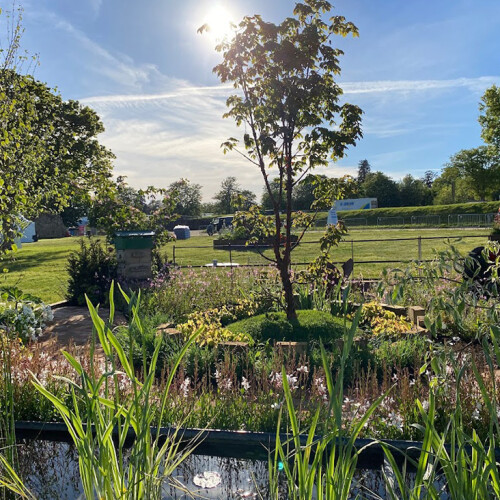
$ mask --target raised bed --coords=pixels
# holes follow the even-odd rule
[[[226,250],[230,249],[241,250],[249,250],[261,248],[271,248],[274,244],[274,238],[270,237],[263,241],[246,245],[248,240],[244,239],[229,240],[225,240],[213,239],[213,248]],[[293,243],[295,243],[299,240],[297,235],[291,235],[289,240]],[[284,246],[285,242],[283,239],[280,246]]]

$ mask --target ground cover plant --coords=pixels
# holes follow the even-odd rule
[[[449,416],[457,417],[457,401],[461,410],[455,428],[465,445],[472,442],[468,436],[478,436],[475,442],[498,443],[498,418],[500,411],[493,374],[498,358],[498,329],[493,329],[483,345],[458,352],[425,339],[425,343],[416,346],[414,363],[404,368],[398,359],[383,359],[377,374],[376,364],[364,365],[354,341],[355,326],[359,320],[360,310],[349,333],[345,332],[342,350],[326,351],[318,346],[316,354],[302,357],[265,347],[239,356],[231,351],[191,345],[191,350],[178,341],[177,353],[184,352],[184,363],[177,364],[178,355],[174,352],[170,363],[156,381],[151,378],[151,401],[159,401],[169,383],[169,397],[165,404],[151,406],[146,419],[151,423],[165,421],[182,423],[189,426],[215,426],[221,428],[293,431],[317,429],[318,422],[335,425],[324,437],[324,444],[333,443],[334,437],[359,435],[368,437],[426,439],[427,432],[433,435],[432,452],[438,469],[438,460],[448,465],[448,477],[455,473],[454,458],[446,458],[440,441],[450,435]],[[97,383],[101,394],[108,376],[110,396],[132,404],[135,398],[130,376],[120,372],[132,373],[133,356],[128,357],[104,322],[94,315],[97,331],[102,336],[104,330],[109,338],[106,350],[116,345],[120,370],[110,368],[104,358],[97,363],[80,352],[81,362],[70,356],[63,357],[58,353],[47,353],[20,346],[12,358],[13,392],[16,417],[34,417],[45,406],[47,412],[42,418],[55,417],[58,406],[77,408],[81,416],[90,410],[86,392],[80,392],[81,376],[69,376],[71,365],[88,373],[89,383]],[[39,381],[38,389],[43,393],[50,392],[58,400],[55,409],[50,400],[33,397],[37,392],[31,384],[33,373]],[[138,338],[147,336],[136,308],[129,333],[139,330]],[[293,463],[302,457],[284,443],[280,457],[289,456]],[[162,351],[158,339],[152,362],[146,361],[150,376]],[[351,447],[341,449],[353,468],[356,462],[356,454]],[[487,470],[492,456],[486,443],[481,456]],[[350,475],[345,470],[337,472],[339,481],[348,482]],[[333,477],[334,471],[328,467],[328,472],[314,471],[310,473]],[[483,487],[489,488],[491,481],[487,473],[482,476]],[[202,364],[203,353],[213,355],[208,364]],[[312,457],[316,451],[305,447],[303,453]],[[327,419],[333,407],[338,416]],[[351,365],[357,366],[353,373],[348,374]],[[332,380],[336,380],[336,389],[332,393]],[[87,462],[86,470],[91,473],[91,462]],[[22,400],[32,404],[23,407]],[[145,361],[145,351],[139,346]],[[292,468],[286,474],[296,474]]]

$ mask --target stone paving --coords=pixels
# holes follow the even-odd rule
[[[53,348],[56,343],[59,348],[67,348],[71,346],[82,347],[90,343],[92,335],[92,321],[87,307],[69,306],[61,306],[53,309],[54,319],[46,328],[40,340],[40,345]],[[115,312],[115,326],[128,324],[126,318],[119,312]],[[105,308],[99,308],[99,316],[105,320],[109,317],[109,309]]]

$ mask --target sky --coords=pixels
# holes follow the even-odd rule
[[[225,101],[232,89],[220,84],[211,69],[220,61],[212,36],[198,34],[196,29],[212,18],[214,9],[228,13],[236,22],[246,15],[261,14],[264,19],[276,23],[291,15],[295,2],[288,0],[73,0],[17,0],[24,10],[22,47],[40,58],[34,77],[58,89],[64,99],[76,99],[96,110],[106,129],[99,140],[116,154],[115,174],[127,176],[129,184],[137,188],[164,187],[183,177],[202,185],[203,201],[210,201],[228,175],[236,177],[242,188],[251,190],[261,197],[263,182],[259,170],[235,153],[224,154],[219,145],[230,136],[241,137],[245,131],[223,117]],[[500,0],[337,0],[332,14],[344,16],[359,28],[360,38],[334,39],[334,44],[344,50],[339,81],[346,101],[360,106],[363,111],[363,138],[347,152],[347,157],[321,171],[333,176],[347,174],[356,175],[358,162],[366,158],[374,171],[381,171],[397,180],[409,173],[419,178],[428,170],[439,172],[452,154],[481,144],[480,128],[477,122],[479,100],[487,87],[500,83]],[[0,9],[12,9],[12,0],[0,0]],[[5,19],[2,15],[0,31],[3,42],[5,33]]]

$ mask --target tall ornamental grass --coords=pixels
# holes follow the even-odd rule
[[[305,432],[300,429],[299,420],[285,370],[282,374],[286,409],[290,423],[290,439],[283,441],[278,430],[276,437],[276,448],[269,462],[269,474],[271,489],[271,499],[280,500],[279,477],[284,474],[287,484],[287,492],[289,500],[345,500],[350,499],[358,457],[364,448],[359,449],[355,448],[355,442],[371,415],[384,399],[387,393],[381,396],[373,402],[362,417],[347,430],[342,424],[342,408],[344,397],[344,371],[360,316],[360,310],[357,311],[351,327],[347,332],[342,352],[340,366],[334,383],[326,354],[322,347],[322,358],[328,392],[328,415],[325,421],[320,421],[320,408],[317,409],[309,429]]]
[[[435,386],[430,388],[429,399],[425,406],[419,400],[417,403],[423,422],[421,429],[424,433],[423,445],[417,462],[406,458],[404,469],[399,469],[389,448],[384,446],[385,455],[393,473],[391,477],[385,476],[388,497],[392,500],[439,500],[446,497],[452,500],[498,500],[500,496],[500,464],[495,453],[496,440],[500,434],[500,408],[498,399],[495,372],[500,363],[499,328],[492,328],[489,341],[483,338],[483,348],[489,370],[485,373],[481,373],[473,360],[472,367],[483,398],[483,402],[487,407],[490,417],[489,431],[485,439],[480,439],[474,429],[471,434],[464,431],[465,424],[459,387],[466,367],[456,368],[456,404],[443,433],[438,431],[435,424],[436,410]],[[411,463],[416,469],[415,478],[411,483],[406,475],[406,463]],[[485,378],[490,378],[494,389],[488,390]],[[436,374],[441,369],[436,362],[433,367]]]
[[[114,316],[113,286],[110,292],[110,312],[108,321],[102,320],[91,302],[87,300],[95,331],[104,352],[106,369],[102,375],[95,375],[92,365],[88,372],[76,358],[67,352],[62,352],[78,375],[79,383],[63,378],[70,385],[72,403],[68,404],[46,388],[36,379],[33,385],[53,403],[67,427],[78,453],[80,475],[85,497],[90,500],[95,498],[110,500],[145,499],[152,500],[161,498],[162,484],[168,480],[176,484],[172,475],[177,466],[191,454],[193,447],[182,442],[182,435],[175,429],[168,435],[151,432],[154,417],[158,426],[165,425],[165,411],[171,385],[176,371],[184,355],[196,338],[196,334],[189,339],[180,352],[160,395],[152,390],[162,338],[158,337],[152,358],[146,363],[146,353],[143,352],[143,377],[137,376],[132,363],[117,340],[111,328]],[[121,291],[131,313],[131,324],[142,333],[142,327],[139,311],[140,297],[130,297]],[[128,384],[126,395],[119,389]],[[83,400],[83,411],[81,405],[78,400]],[[132,445],[127,446],[132,437]],[[92,352],[92,360],[96,353]]]

